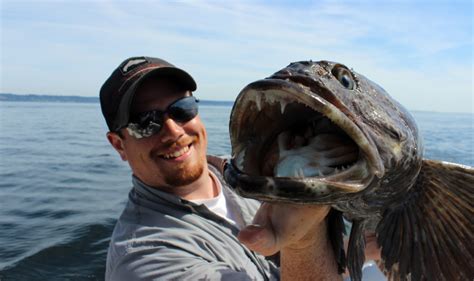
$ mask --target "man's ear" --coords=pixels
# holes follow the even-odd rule
[[[123,161],[127,161],[127,158],[126,153],[124,147],[124,139],[118,134],[114,132],[108,132],[106,136],[107,136],[107,138],[110,143],[119,154],[121,158]]]

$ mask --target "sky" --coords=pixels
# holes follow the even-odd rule
[[[308,60],[328,60],[342,63],[380,85],[393,97],[410,110],[420,110],[446,112],[473,112],[473,0],[329,1],[116,1],[96,0],[44,1],[0,0],[1,20],[0,93],[97,96],[102,84],[116,67],[127,57],[144,55],[162,58],[191,73],[199,85],[195,95],[202,99],[233,101],[247,84],[266,77],[295,61]]]

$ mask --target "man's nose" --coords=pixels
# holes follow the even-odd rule
[[[165,119],[163,123],[163,127],[161,129],[161,135],[162,133],[161,141],[164,143],[177,140],[180,136],[184,134],[185,132],[182,126],[174,121],[174,120],[168,117],[165,117]]]

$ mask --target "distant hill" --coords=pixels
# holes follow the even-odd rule
[[[70,96],[64,96],[42,95],[29,94],[27,95],[22,95],[6,93],[0,93],[0,101],[7,101],[30,102],[68,102],[91,103],[99,103],[99,97],[92,97]]]
[[[25,95],[14,94],[8,93],[0,93],[0,101],[26,102],[62,102],[85,103],[99,103],[99,98],[97,97],[67,96],[42,95],[31,94]],[[200,104],[205,105],[230,106],[234,105],[232,101],[218,101],[204,100],[200,100]]]

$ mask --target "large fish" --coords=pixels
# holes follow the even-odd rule
[[[423,159],[423,145],[416,123],[404,107],[390,97],[381,87],[341,64],[327,61],[303,61],[293,63],[268,78],[251,83],[243,89],[235,101],[230,120],[230,134],[232,149],[232,158],[225,168],[225,178],[241,195],[269,202],[277,202],[332,205],[332,209],[328,217],[329,231],[340,272],[347,266],[353,280],[361,280],[365,245],[364,232],[375,232],[382,256],[381,266],[389,280],[474,280],[474,228],[474,168],[463,165]],[[344,227],[342,216],[353,222],[346,257],[342,242]]]

